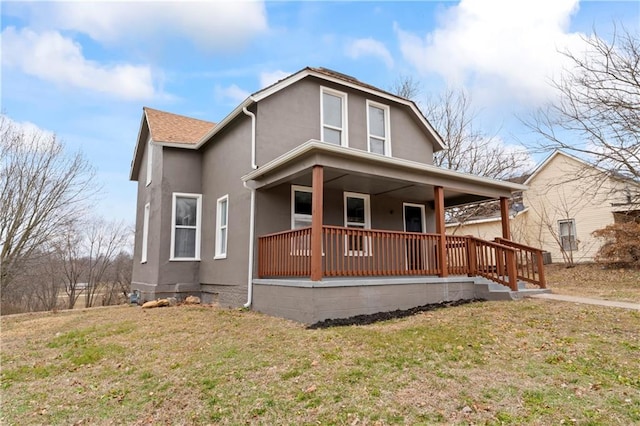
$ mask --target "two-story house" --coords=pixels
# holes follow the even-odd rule
[[[305,68],[251,95],[217,124],[144,108],[130,178],[138,183],[137,217],[132,288],[140,291],[144,300],[176,295],[197,294],[207,303],[246,307],[308,323],[335,318],[407,308],[449,300],[480,297],[479,275],[518,290],[517,279],[526,279],[544,285],[544,279],[535,266],[535,252],[509,243],[507,202],[512,192],[524,189],[522,185],[459,173],[432,166],[433,153],[446,146],[413,102],[325,68]],[[490,199],[500,199],[505,240],[490,242],[464,237],[445,237],[444,214],[445,206]],[[529,262],[515,262],[516,254],[524,253]]]

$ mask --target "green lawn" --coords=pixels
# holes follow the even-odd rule
[[[2,317],[2,409],[0,424],[45,424],[293,424],[383,425],[388,424],[640,424],[640,312],[636,311],[531,299],[515,302],[481,302],[432,311],[406,318],[369,325],[310,330],[299,324],[253,312],[188,306],[143,310],[138,307],[119,307]]]

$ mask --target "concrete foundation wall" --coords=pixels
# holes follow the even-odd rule
[[[255,280],[253,309],[266,314],[294,320],[307,324],[311,324],[328,319],[345,318],[365,314],[370,314],[411,308],[423,305],[451,301],[476,298],[474,278],[462,277],[440,278],[424,277],[393,279],[386,278],[359,280],[331,280],[316,282],[301,280]]]

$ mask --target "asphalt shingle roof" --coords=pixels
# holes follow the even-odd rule
[[[152,138],[154,142],[163,142],[187,144],[196,144],[207,133],[215,127],[216,123],[197,119],[175,114],[153,109],[145,106],[144,109]]]

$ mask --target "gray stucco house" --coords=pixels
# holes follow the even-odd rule
[[[144,109],[129,178],[138,183],[134,263],[132,288],[140,291],[144,301],[169,296],[199,295],[204,302],[234,307],[246,306],[267,313],[309,323],[327,319],[408,308],[435,302],[516,293],[521,279],[545,287],[540,252],[509,241],[508,200],[513,191],[521,191],[525,186],[445,170],[432,165],[433,152],[446,148],[444,142],[413,102],[325,68],[305,68],[248,97],[218,124],[151,109]],[[501,206],[503,238],[488,242],[469,236],[445,236],[444,209],[448,206],[499,198]]]

